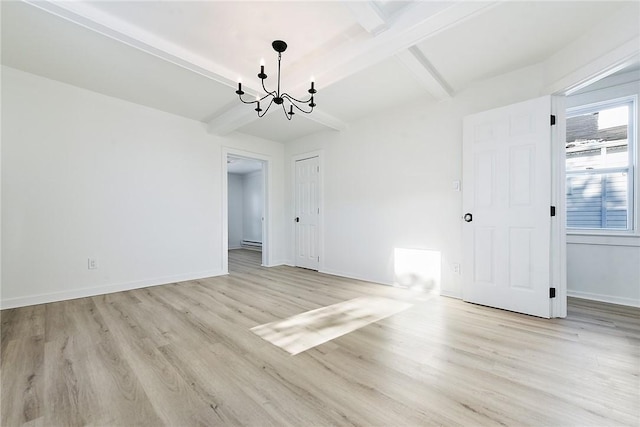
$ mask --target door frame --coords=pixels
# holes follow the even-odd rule
[[[221,247],[222,253],[222,268],[223,274],[228,274],[228,182],[228,173],[227,160],[229,156],[259,161],[263,164],[262,172],[263,184],[263,204],[262,239],[262,266],[268,267],[271,266],[271,256],[272,248],[270,236],[272,228],[271,213],[271,200],[270,200],[272,177],[271,166],[271,157],[266,155],[223,146],[221,159],[222,181],[221,193],[222,197],[221,203],[222,243]]]
[[[296,267],[296,258],[295,254],[296,248],[296,227],[295,223],[296,195],[296,162],[298,161],[316,157],[318,158],[319,171],[318,176],[318,204],[319,208],[318,223],[318,253],[319,257],[318,272],[324,271],[324,154],[323,150],[316,150],[291,156],[291,190],[290,223],[290,228],[291,232],[290,241],[292,250],[291,257],[291,265]]]
[[[551,114],[555,115],[556,119],[555,125],[551,127],[551,203],[555,208],[556,216],[551,222],[550,257],[551,286],[556,288],[556,297],[551,300],[551,318],[563,318],[567,316],[567,266],[566,243],[566,181],[565,177],[566,147],[566,96],[554,93],[551,97]]]

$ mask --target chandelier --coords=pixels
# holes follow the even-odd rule
[[[314,82],[312,79],[308,92],[311,96],[306,100],[300,100],[293,97],[287,93],[281,91],[280,84],[281,54],[287,49],[287,44],[281,40],[275,40],[272,44],[273,49],[278,53],[278,65],[277,90],[269,91],[265,86],[265,80],[267,76],[264,71],[264,64],[261,62],[260,72],[257,76],[261,79],[262,87],[266,95],[263,96],[257,95],[255,101],[246,101],[241,96],[246,93],[242,89],[242,84],[240,80],[238,83],[238,89],[236,93],[239,97],[240,101],[246,104],[252,104],[256,105],[255,110],[259,117],[263,117],[269,110],[272,104],[281,105],[287,119],[291,120],[294,114],[294,107],[301,112],[307,114],[311,113],[316,105],[314,102],[314,95],[317,91],[314,87]],[[269,97],[267,107],[263,110],[260,103]],[[286,110],[288,105],[289,111]]]

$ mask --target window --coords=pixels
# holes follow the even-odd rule
[[[635,98],[626,98],[569,109],[567,113],[566,140],[566,185],[567,229],[612,230],[632,230],[634,225],[633,216],[633,199],[635,136]]]

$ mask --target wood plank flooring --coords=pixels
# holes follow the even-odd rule
[[[488,425],[530,426],[605,425],[640,426],[640,309],[571,299],[568,319],[545,320],[469,304],[457,300],[346,279],[289,267],[260,268],[260,253],[239,249],[229,253],[231,275],[55,303],[1,311],[1,426],[194,426],[203,425],[290,426],[361,425],[365,426]],[[294,356],[252,334],[251,327],[369,294],[411,302],[412,308]]]

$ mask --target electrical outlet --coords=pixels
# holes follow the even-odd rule
[[[97,258],[88,258],[88,269],[97,269],[98,267],[98,263]]]
[[[453,272],[456,274],[460,274],[460,264],[458,263],[454,263],[453,266]]]

